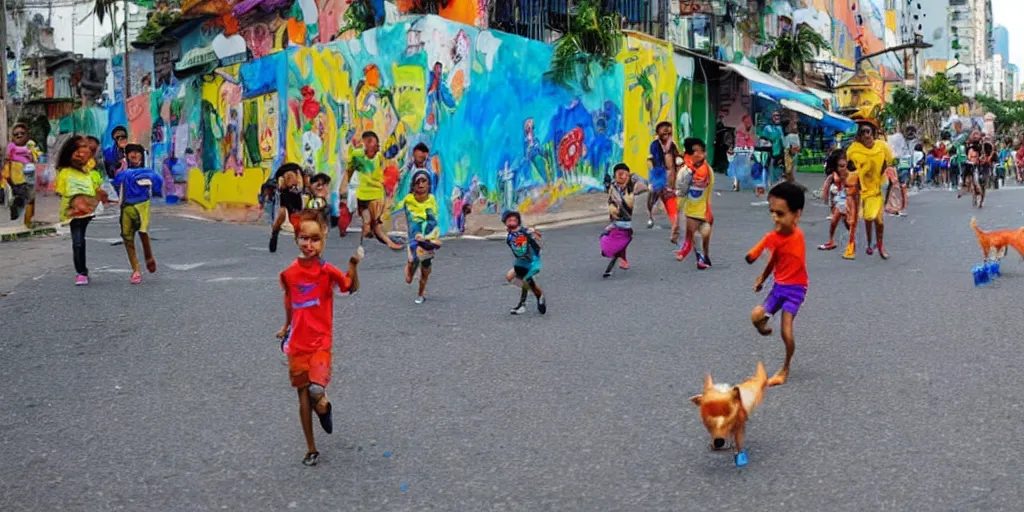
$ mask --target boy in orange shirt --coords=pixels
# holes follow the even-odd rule
[[[770,253],[770,259],[753,286],[756,293],[760,291],[769,275],[773,275],[775,283],[763,304],[754,308],[751,317],[753,324],[760,334],[767,336],[772,335],[772,329],[767,325],[773,315],[782,310],[781,329],[786,351],[783,367],[768,380],[768,385],[773,386],[785,383],[794,351],[793,321],[805,299],[808,287],[808,278],[806,266],[806,251],[804,235],[798,226],[805,200],[803,191],[796,183],[782,182],[769,191],[769,207],[775,226],[774,230],[766,234],[746,255],[747,264],[753,264],[766,248]]]
[[[276,335],[282,340],[281,347],[288,357],[290,379],[298,394],[300,419],[307,446],[303,464],[310,466],[317,465],[319,455],[314,441],[312,425],[312,413],[316,414],[324,431],[329,434],[333,431],[332,406],[324,393],[331,378],[334,286],[342,292],[356,293],[359,286],[357,267],[365,254],[361,246],[349,260],[348,273],[344,272],[321,258],[328,230],[326,222],[318,210],[304,210],[298,214],[299,227],[295,236],[301,254],[296,261],[280,274],[280,282],[284,291],[285,325]]]

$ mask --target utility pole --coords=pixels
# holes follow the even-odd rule
[[[128,6],[128,0],[123,0],[124,16],[124,45],[125,51],[123,60],[125,85],[124,86],[124,98],[126,103],[131,94],[131,86],[130,71],[129,52],[128,29],[128,19],[129,15]],[[116,31],[116,26],[113,30]]]
[[[0,23],[0,39],[3,43],[3,57],[0,61],[0,72],[2,72],[2,85],[0,85],[0,143],[8,142],[8,108],[9,94],[8,87],[7,52],[7,5],[6,0],[0,0],[0,11],[2,11],[3,19]],[[2,165],[4,157],[6,152],[2,152],[4,156],[0,156],[0,165]]]

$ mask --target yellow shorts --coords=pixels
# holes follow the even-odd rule
[[[875,196],[863,197],[862,200],[861,211],[863,219],[867,221],[875,221],[881,224],[884,220],[882,213],[883,211],[883,199],[881,195],[873,195]]]
[[[136,232],[148,233],[148,229],[150,217],[150,204],[147,200],[146,202],[130,205],[123,205],[121,209],[120,223],[122,240],[134,242]]]

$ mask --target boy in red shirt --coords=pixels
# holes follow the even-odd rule
[[[365,254],[361,246],[350,259],[347,274],[321,258],[329,227],[318,210],[304,210],[298,214],[299,228],[296,232],[296,242],[301,252],[296,261],[280,274],[280,282],[284,291],[285,325],[276,335],[282,340],[281,349],[288,355],[290,382],[298,391],[300,419],[308,450],[302,464],[309,466],[316,465],[319,455],[314,442],[311,413],[316,413],[324,431],[329,434],[333,431],[332,406],[324,393],[331,378],[334,286],[342,292],[356,293],[359,286],[357,267]]]
[[[775,283],[763,304],[754,308],[751,317],[753,324],[760,334],[767,337],[773,333],[767,325],[772,316],[782,309],[781,329],[786,351],[784,363],[781,369],[766,383],[771,386],[783,384],[787,380],[790,364],[795,348],[793,332],[793,321],[807,295],[808,277],[806,267],[806,250],[804,236],[798,225],[805,202],[803,190],[795,183],[783,182],[772,188],[769,193],[769,208],[776,228],[764,236],[746,255],[747,264],[753,264],[766,248],[771,255],[765,268],[755,281],[754,290],[760,292],[768,276],[774,274]]]

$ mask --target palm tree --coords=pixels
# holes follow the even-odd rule
[[[105,17],[109,15],[112,20],[114,18],[113,14],[115,7],[118,2],[124,0],[95,0],[94,5],[93,12],[100,23],[103,23]]]
[[[758,68],[765,72],[775,72],[792,79],[798,77],[802,83],[805,77],[805,64],[813,59],[822,49],[830,49],[831,45],[823,36],[807,25],[800,25],[794,34],[787,33],[770,39],[769,44],[771,48],[757,59]]]
[[[568,31],[555,42],[550,68],[545,74],[549,79],[561,85],[566,85],[577,81],[585,90],[589,91],[592,65],[596,64],[603,68],[613,65],[620,49],[622,40],[620,18],[617,12],[605,10],[599,0],[581,0],[573,12],[569,13]]]

